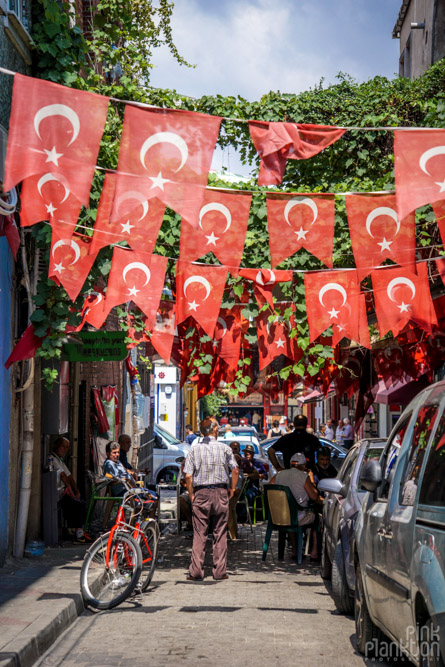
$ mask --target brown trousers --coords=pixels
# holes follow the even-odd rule
[[[196,492],[192,506],[193,536],[192,556],[189,573],[193,578],[204,578],[204,571],[205,548],[209,529],[213,534],[213,577],[220,580],[226,572],[227,550],[227,528],[229,501],[228,490],[218,488],[214,489],[201,489]]]

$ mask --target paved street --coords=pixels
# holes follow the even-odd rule
[[[315,565],[296,566],[287,553],[284,563],[276,562],[277,544],[274,536],[265,565],[261,560],[264,526],[257,526],[252,534],[247,527],[241,530],[242,538],[238,543],[230,545],[229,566],[230,580],[223,582],[214,582],[211,576],[210,559],[207,579],[202,583],[190,583],[185,580],[191,544],[183,535],[164,538],[161,543],[161,559],[151,587],[141,600],[127,602],[111,612],[85,612],[37,664],[47,667],[61,665],[71,666],[140,665],[201,664],[249,665],[254,663],[273,665],[362,665],[366,663],[354,650],[354,620],[338,614]]]

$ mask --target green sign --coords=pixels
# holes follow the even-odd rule
[[[63,345],[63,360],[75,362],[100,361],[116,361],[126,359],[128,352],[125,342],[125,333],[120,331],[108,331],[86,332],[82,331],[70,337],[70,342]]]

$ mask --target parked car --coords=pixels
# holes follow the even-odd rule
[[[254,428],[248,427],[232,427],[233,437],[227,438],[221,437],[225,434],[225,429],[220,429],[218,436],[218,440],[222,441],[228,444],[232,441],[235,440],[240,443],[240,449],[242,456],[246,445],[249,444],[254,447],[254,457],[263,464],[268,472],[268,482],[276,473],[276,471],[269,459],[263,450],[262,446],[258,441],[255,435],[256,431]]]
[[[359,474],[365,462],[371,459],[379,459],[387,439],[363,439],[355,444],[348,453],[336,478],[324,479],[318,483],[318,490],[326,494],[323,507],[323,523],[321,565],[321,573],[323,578],[332,580],[332,596],[337,608],[340,612],[349,614],[353,612],[354,604],[355,577],[353,552],[352,548],[353,542],[355,520],[362,504],[366,491],[359,482]]]
[[[340,469],[346,457],[348,450],[347,450],[338,444],[319,436],[320,446],[327,446],[331,451],[331,461],[334,467],[338,470]],[[262,448],[267,457],[267,450],[271,447],[278,441],[280,436],[272,438],[269,438],[261,443]],[[284,465],[281,452],[276,453],[277,458],[281,465]]]
[[[182,463],[190,450],[190,446],[185,442],[181,442],[165,429],[157,424],[154,424],[153,458],[138,464],[152,469],[151,478],[154,483],[158,483],[163,479],[165,483],[169,483],[179,479],[180,472]]]
[[[245,426],[240,426],[236,427],[231,427],[231,431],[229,432],[230,438],[224,438],[225,432],[226,434],[225,428],[220,428],[218,432],[218,439],[223,439],[225,440],[234,439],[240,442],[244,442],[257,445],[259,444],[258,434],[255,427]]]
[[[379,462],[372,460],[364,465],[360,474],[360,482],[367,491],[356,525],[354,547],[356,584],[355,589],[355,618],[358,650],[369,655],[373,649],[378,654],[382,632],[393,640],[400,649],[417,665],[444,665],[445,658],[445,381],[426,388],[404,410],[392,432]]]

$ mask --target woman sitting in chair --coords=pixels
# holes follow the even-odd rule
[[[270,482],[289,487],[297,503],[302,507],[307,507],[310,501],[323,505],[323,500],[316,489],[311,472],[306,472],[306,456],[302,453],[295,453],[290,460],[291,468],[279,471]],[[298,522],[300,526],[307,526],[314,523],[315,515],[312,511],[307,509],[299,511]],[[310,557],[313,561],[318,559],[316,532],[312,530],[312,547]],[[289,533],[293,551],[292,555],[293,559],[297,557],[296,533]]]

